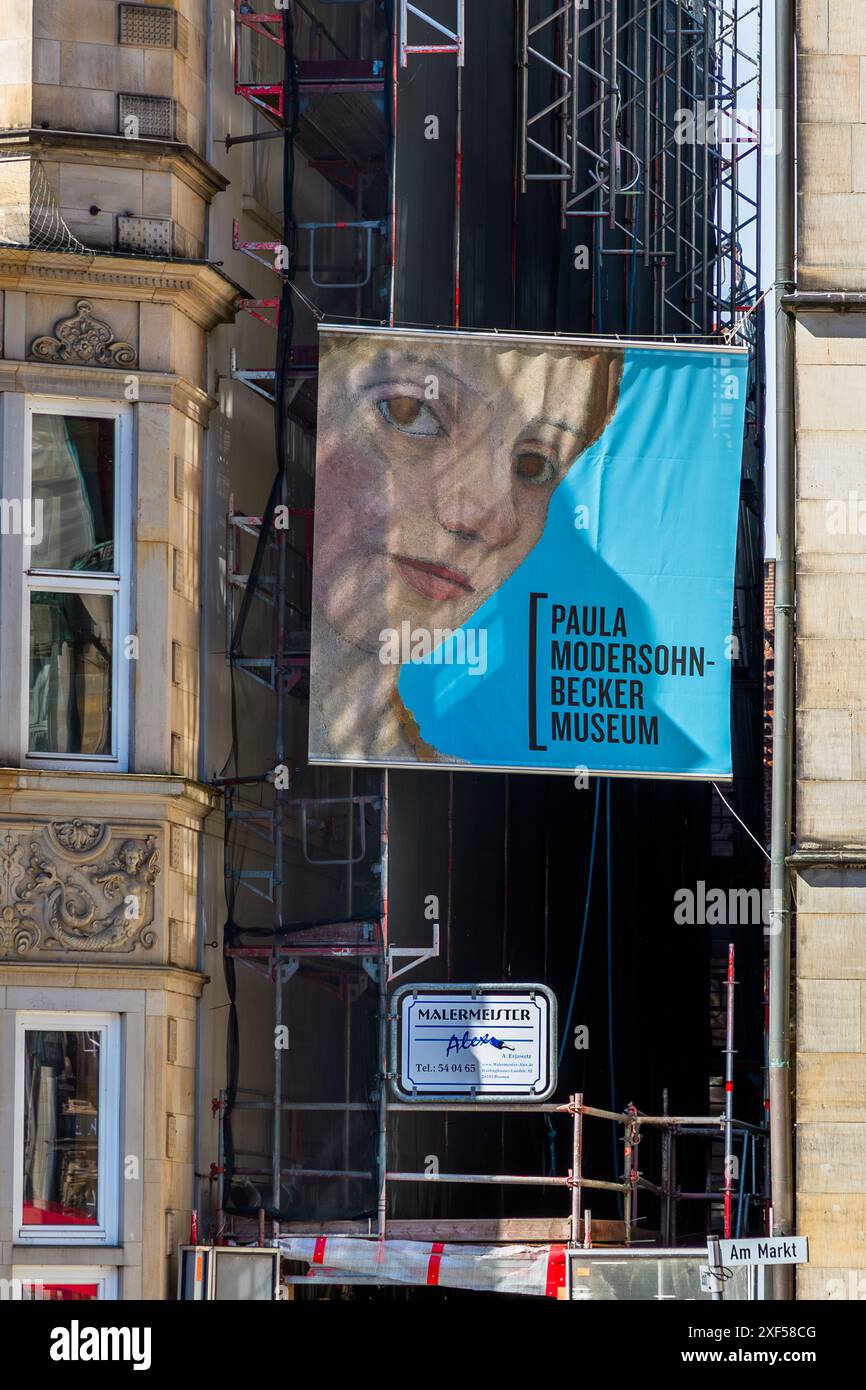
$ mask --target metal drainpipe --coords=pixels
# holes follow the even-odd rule
[[[194,1169],[192,1203],[194,1212],[201,1213],[201,1189],[202,1131],[203,1001],[200,994],[195,1000],[194,1133],[193,1139]],[[205,829],[203,820],[199,827],[197,869],[196,910],[196,969],[199,974],[204,974],[204,944],[207,931],[204,884],[207,866]],[[205,738],[207,702],[208,657],[203,605],[200,611],[199,692],[199,753],[197,775],[203,785],[207,780]],[[206,65],[206,103],[205,158],[210,162],[212,136],[213,0],[208,0],[207,10],[208,34]],[[205,345],[205,390],[210,391],[213,351],[211,334],[207,334]],[[205,236],[204,259],[209,262],[211,247],[210,202],[205,204]],[[202,560],[200,578],[200,593],[206,594],[208,576],[206,560],[210,548],[202,544]],[[206,536],[210,517],[206,489],[203,494],[200,538]],[[206,433],[201,446],[206,461],[209,453],[209,437]]]
[[[794,397],[794,319],[782,307],[781,298],[795,289],[794,209],[795,205],[795,134],[793,85],[795,53],[794,0],[776,0],[775,17],[776,106],[776,468],[777,528],[774,617],[775,635],[769,972],[769,1073],[771,1178],[774,1235],[791,1233],[793,1220],[791,1084],[789,1058],[791,931],[790,892],[786,860],[790,850],[794,695],[793,651],[794,633],[794,500],[795,472]],[[774,1295],[778,1301],[792,1297],[791,1267],[775,1266]]]

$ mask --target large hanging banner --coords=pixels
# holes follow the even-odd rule
[[[325,328],[320,333],[309,758],[315,763],[491,769],[715,779],[731,776],[730,699],[735,554],[747,377],[747,350],[622,344],[607,340]]]

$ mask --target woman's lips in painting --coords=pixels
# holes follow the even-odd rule
[[[459,594],[474,593],[474,588],[465,573],[441,564],[415,559],[401,555],[393,555],[392,558],[401,577],[409,586],[424,597],[436,601],[452,599]]]

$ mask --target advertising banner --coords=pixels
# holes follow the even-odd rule
[[[734,572],[747,375],[747,350],[578,339],[327,327],[320,331],[309,753],[312,762],[717,779],[731,776],[730,705]]]

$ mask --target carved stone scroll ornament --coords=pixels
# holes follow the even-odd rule
[[[76,315],[60,320],[55,324],[54,334],[36,338],[31,347],[30,356],[33,360],[64,364],[111,367],[122,367],[135,365],[136,351],[130,343],[115,340],[113,331],[109,324],[93,317],[93,304],[84,298],[76,302]]]
[[[0,837],[0,950],[20,954],[41,951],[130,953],[139,949],[151,951],[157,940],[153,927],[155,886],[160,857],[154,835],[115,837],[104,824],[70,821],[43,827],[38,839],[34,837],[35,826],[8,832]],[[103,850],[94,857],[97,845]]]
[[[102,823],[74,819],[69,821],[52,823],[48,828],[48,833],[62,852],[73,853],[90,853],[103,846],[108,834],[108,827]]]
[[[19,885],[25,874],[22,848],[14,835],[8,833],[0,837],[0,950],[23,954],[35,946],[39,938],[39,929],[30,915],[29,907],[20,900]]]

